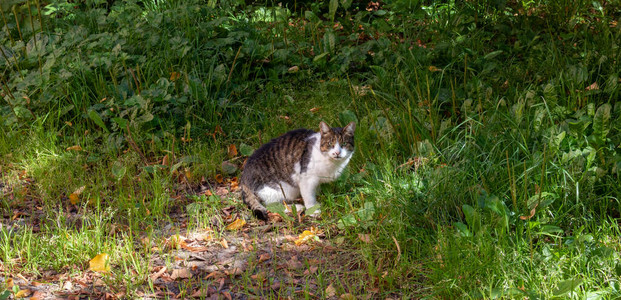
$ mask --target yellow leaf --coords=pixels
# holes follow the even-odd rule
[[[82,150],[81,146],[77,145],[72,146],[65,149],[68,151],[72,150],[75,151],[80,151]]]
[[[79,196],[74,193],[73,193],[69,195],[69,199],[71,204],[75,205],[77,204],[79,200]]]
[[[227,240],[223,238],[220,242],[221,246],[226,249],[228,249],[229,248]]]
[[[75,205],[78,203],[79,199],[79,195],[84,191],[85,187],[84,185],[76,190],[71,194],[68,197],[71,203],[71,204]]]
[[[16,300],[18,298],[22,298],[26,297],[31,294],[30,290],[26,290],[28,289],[24,290],[19,290],[15,295]]]
[[[298,246],[299,246],[313,240],[319,241],[319,237],[316,235],[322,233],[316,228],[311,226],[310,230],[306,230],[300,235],[299,235],[298,239],[293,242]]]
[[[109,255],[106,253],[97,254],[94,258],[89,261],[89,270],[96,272],[100,272],[103,273],[108,272],[110,271],[109,260]]]
[[[238,230],[242,228],[246,223],[246,221],[242,219],[236,219],[235,221],[227,225],[226,228],[228,230]]]
[[[10,278],[6,281],[5,285],[7,290],[8,289],[12,289],[13,285],[14,287],[14,282],[12,278]]]
[[[181,76],[182,75],[178,72],[173,72],[175,71],[171,72],[170,80],[174,82],[174,81],[178,80]]]

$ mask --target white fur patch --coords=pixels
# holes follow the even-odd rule
[[[299,188],[292,186],[285,182],[280,182],[279,187],[275,189],[269,186],[264,186],[257,192],[257,196],[263,200],[266,204],[285,201],[290,202],[294,200],[300,196],[300,192]]]

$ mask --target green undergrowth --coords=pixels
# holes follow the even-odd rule
[[[0,191],[4,221],[35,202],[45,216],[21,230],[0,229],[5,241],[0,247],[4,270],[35,273],[43,269],[65,270],[83,264],[97,253],[107,252],[123,263],[128,290],[149,282],[142,247],[132,248],[143,234],[152,235],[177,212],[189,214],[189,227],[203,229],[223,207],[219,199],[190,196],[201,184],[210,187],[224,175],[225,181],[238,176],[245,157],[267,140],[296,127],[316,128],[322,119],[335,127],[356,121],[356,152],[345,175],[335,183],[322,187],[323,218],[317,224],[328,232],[329,239],[353,246],[364,271],[350,281],[367,282],[373,292],[404,297],[473,298],[613,298],[621,296],[618,260],[621,154],[619,72],[619,3],[595,1],[476,1],[472,2],[392,1],[377,4],[354,1],[284,2],[279,5],[220,1],[12,1],[2,2],[0,137]],[[83,220],[63,220],[61,210],[84,214]],[[112,237],[101,233],[113,226],[124,229]]]

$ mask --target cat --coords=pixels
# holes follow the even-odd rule
[[[314,206],[318,207],[311,216],[316,217],[320,215],[321,211],[316,199],[316,190],[321,183],[332,182],[339,177],[349,162],[354,151],[354,139],[355,123],[353,122],[342,128],[332,128],[324,122],[320,122],[319,132],[307,129],[299,129],[290,131],[279,137],[273,139],[256,150],[247,160],[242,173],[240,183],[242,198],[244,202],[253,212],[257,218],[264,220],[268,219],[267,211],[264,205],[271,203],[293,203],[300,195],[303,199],[304,206],[307,210]]]

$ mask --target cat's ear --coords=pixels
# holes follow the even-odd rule
[[[354,134],[355,129],[356,125],[354,122],[350,122],[348,125],[343,128],[343,132],[347,135],[349,135],[353,136]]]
[[[326,134],[330,132],[331,130],[330,126],[326,124],[326,123],[322,121],[321,123],[320,121],[320,131],[322,134]]]

